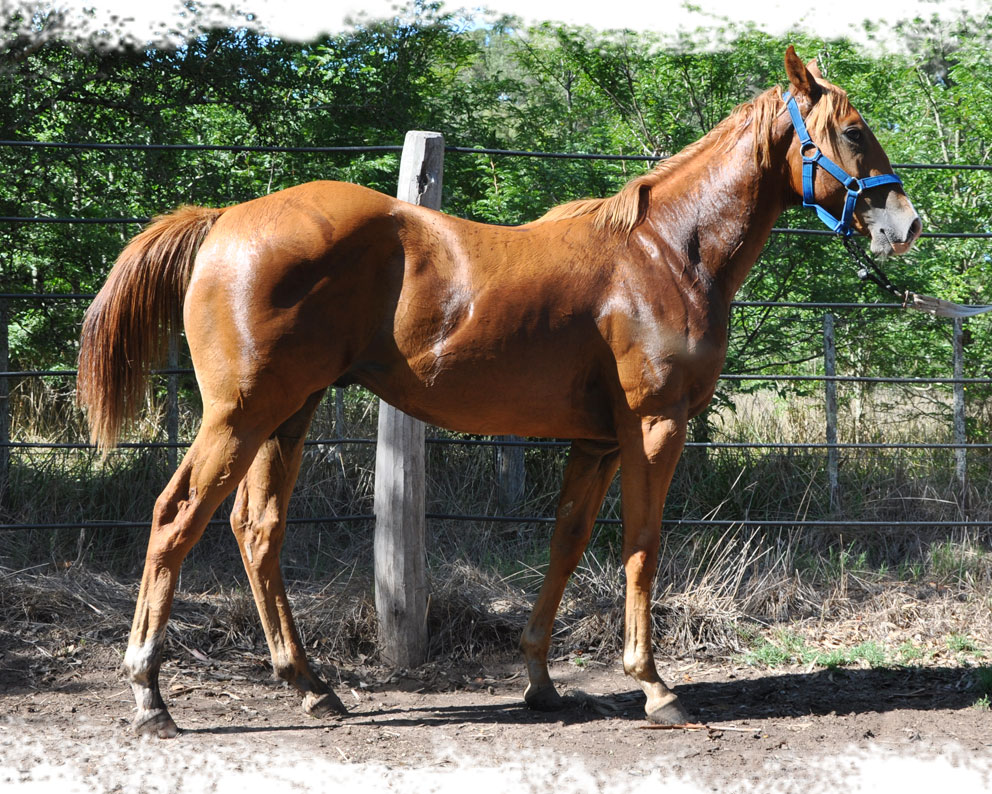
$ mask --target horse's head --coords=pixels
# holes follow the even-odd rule
[[[922,226],[915,210],[892,171],[888,157],[860,114],[849,102],[846,93],[823,78],[814,61],[804,64],[790,45],[785,58],[786,70],[791,86],[785,98],[797,132],[788,154],[792,187],[807,206],[814,207],[827,225],[845,236],[854,232],[871,236],[871,252],[882,257],[905,253],[919,236]]]

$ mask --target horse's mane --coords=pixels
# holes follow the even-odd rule
[[[627,234],[638,224],[641,212],[641,191],[653,187],[703,149],[713,149],[718,152],[727,151],[740,141],[741,133],[749,127],[753,127],[754,159],[756,167],[764,167],[770,164],[773,125],[776,117],[785,111],[781,87],[774,87],[755,98],[736,107],[729,116],[702,138],[675,155],[659,162],[654,169],[631,180],[615,195],[604,198],[580,199],[553,208],[533,223],[541,223],[594,214],[597,227]],[[811,135],[818,141],[834,133],[828,122],[839,112],[843,112],[849,107],[846,92],[824,81],[819,83],[823,93],[806,120]]]

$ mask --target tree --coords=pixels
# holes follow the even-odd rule
[[[708,53],[663,50],[653,35],[540,25],[524,30],[507,18],[483,30],[431,3],[417,2],[407,17],[366,23],[352,31],[297,45],[246,29],[205,31],[178,47],[86,47],[59,37],[57,15],[37,16],[28,27],[8,19],[0,55],[0,133],[19,140],[286,146],[398,144],[408,128],[442,131],[451,146],[668,157],[705,133],[741,103],[781,79],[785,41],[747,28],[727,30],[730,47]],[[0,215],[139,219],[183,203],[228,204],[314,178],[342,178],[392,192],[396,155],[379,153],[339,157],[287,152],[181,151],[120,151],[0,147],[0,162],[9,177],[0,188]],[[820,55],[828,76],[847,88],[895,162],[987,162],[990,148],[989,71],[980,25],[937,30],[922,21],[901,31],[914,45],[910,56],[873,55],[848,43],[790,36],[804,55]],[[445,208],[456,214],[493,223],[525,223],[563,200],[612,192],[651,164],[450,154],[446,163]],[[5,291],[95,291],[134,225],[6,224],[0,257]],[[739,297],[752,301],[843,301],[889,299],[860,284],[842,248],[829,238],[775,234]],[[843,326],[842,368],[904,373],[909,359],[921,376],[946,371],[946,329],[939,324],[889,319]],[[816,323],[796,323],[790,314],[759,308],[737,310],[727,371],[803,372],[818,368],[822,349]],[[984,300],[990,262],[981,242],[926,240],[916,254],[892,265],[893,278],[917,290],[964,300]],[[902,175],[929,229],[957,232],[984,231],[992,211],[987,172],[906,171]],[[20,367],[70,365],[73,354],[62,340],[73,337],[79,313],[41,311],[26,304],[15,309],[13,358]],[[781,225],[815,229],[818,223],[807,211],[794,210]],[[984,336],[972,342],[973,357],[987,359]]]

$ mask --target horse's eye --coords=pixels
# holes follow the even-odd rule
[[[860,128],[856,127],[851,127],[844,130],[844,136],[851,142],[857,144],[861,143],[863,139],[863,134]]]

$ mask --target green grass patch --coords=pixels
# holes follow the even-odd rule
[[[958,654],[959,661],[966,663],[972,660],[984,659],[987,655],[985,650],[972,638],[966,635],[960,634],[952,634],[947,637],[946,642],[948,649]]]
[[[850,648],[838,648],[825,651],[814,648],[803,638],[786,630],[779,630],[772,639],[764,637],[756,638],[754,647],[742,656],[742,660],[748,665],[771,668],[795,664],[832,669],[860,664],[870,667],[880,667],[890,663],[890,656],[884,647],[875,642],[864,642]]]
[[[751,650],[744,654],[743,660],[747,665],[762,667],[777,667],[790,664],[801,663],[810,650],[804,639],[784,630],[777,632],[774,640],[763,637],[756,638],[756,644]]]
[[[923,649],[907,641],[900,645],[896,652],[896,662],[901,665],[908,666],[924,661],[927,655]]]

